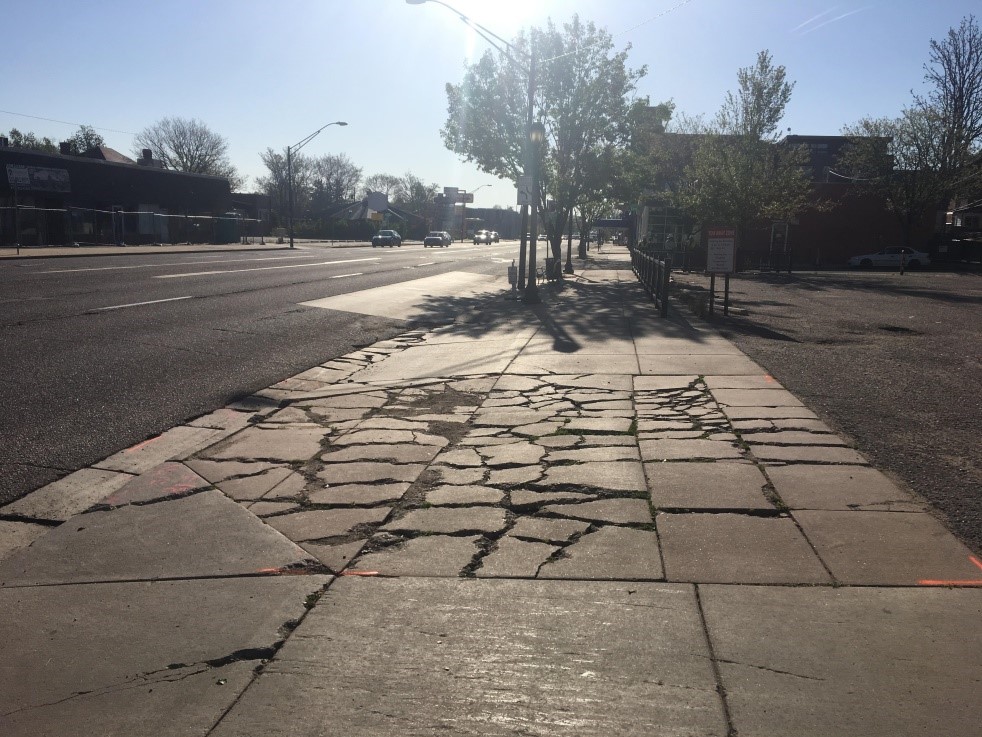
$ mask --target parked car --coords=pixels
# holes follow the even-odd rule
[[[500,237],[498,232],[496,231],[490,231],[491,241],[495,243],[501,242],[500,241]]]
[[[864,268],[881,267],[900,268],[902,258],[906,259],[906,268],[916,269],[930,265],[930,259],[928,254],[908,247],[887,247],[876,253],[854,256],[848,260],[849,266]]]
[[[492,240],[491,232],[487,230],[480,230],[474,233],[473,242],[475,245],[480,244],[490,244]]]
[[[401,247],[402,239],[400,235],[396,231],[383,229],[378,232],[372,239],[372,247],[390,247],[397,246]]]
[[[423,239],[424,247],[448,247],[452,241],[450,234],[445,231],[432,231]]]

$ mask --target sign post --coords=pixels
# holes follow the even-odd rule
[[[707,269],[710,273],[710,285],[709,314],[712,315],[714,311],[715,289],[715,278],[717,274],[724,274],[724,315],[728,315],[729,299],[729,275],[735,271],[736,235],[736,228],[731,226],[713,226],[708,229],[707,250]]]

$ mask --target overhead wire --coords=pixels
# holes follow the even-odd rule
[[[125,131],[99,126],[89,126],[86,124],[77,123],[28,114],[4,110],[0,110],[0,114],[5,114],[29,118],[68,125],[81,127],[85,126],[93,129],[98,130],[129,135],[137,135],[135,132]]]

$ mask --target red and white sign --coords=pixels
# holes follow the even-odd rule
[[[736,227],[721,227],[717,226],[708,228],[707,235],[707,271],[711,273],[735,273]]]

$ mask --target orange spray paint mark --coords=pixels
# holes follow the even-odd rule
[[[954,586],[965,587],[967,586],[982,587],[982,580],[966,580],[962,581],[956,580],[920,580],[917,585],[926,586]]]
[[[967,586],[982,587],[982,580],[919,580],[918,584],[924,586]],[[970,555],[968,558],[970,562],[978,568],[982,569],[982,561],[975,557]]]
[[[348,570],[341,573],[342,576],[365,576],[367,577],[376,576],[380,575],[378,571],[368,571],[352,570]]]

